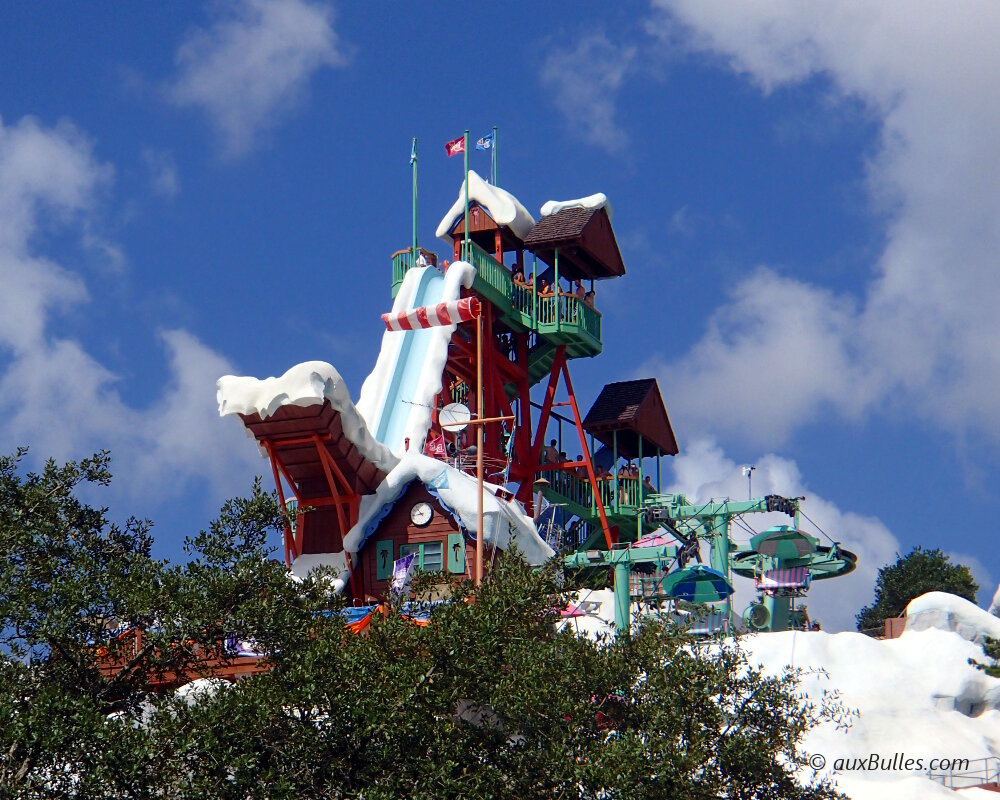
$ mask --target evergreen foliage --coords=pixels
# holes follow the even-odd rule
[[[798,743],[809,726],[838,714],[836,706],[816,707],[799,697],[795,673],[769,678],[750,665],[738,645],[697,645],[683,631],[652,622],[617,640],[596,642],[556,628],[557,609],[564,601],[554,569],[532,570],[513,554],[502,558],[474,597],[469,583],[453,584],[451,601],[438,607],[429,626],[417,627],[391,608],[361,635],[348,633],[325,593],[324,575],[295,585],[267,554],[266,535],[281,523],[275,499],[255,486],[249,498],[227,502],[215,524],[188,541],[189,564],[174,565],[151,559],[149,524],[132,520],[121,529],[108,523],[104,512],[79,503],[74,492],[81,484],[108,482],[107,455],[21,477],[17,456],[0,460],[0,544],[9,557],[0,569],[0,718],[10,722],[0,728],[0,797],[205,798],[706,798],[836,798],[825,782],[797,783],[792,774],[807,763]],[[269,655],[271,670],[194,696],[150,691],[151,680],[167,671],[198,668],[199,652],[212,651],[226,632],[255,640]],[[98,647],[115,647],[111,629],[122,623],[144,627],[143,647],[114,678],[95,667]]]
[[[880,630],[887,618],[900,616],[910,601],[923,594],[933,591],[947,592],[974,602],[978,588],[968,567],[964,565],[951,563],[950,558],[939,549],[925,550],[918,546],[905,556],[897,556],[897,561],[880,569],[876,581],[874,602],[860,611],[856,617],[858,631]]]

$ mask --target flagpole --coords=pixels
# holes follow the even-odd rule
[[[417,138],[413,136],[411,151],[412,193],[412,232],[413,264],[415,267],[418,257],[418,206],[417,161]]]
[[[469,154],[469,130],[466,129],[464,135],[464,167],[465,207],[465,235],[464,239],[467,251],[468,251],[469,233]],[[472,257],[468,252],[465,255],[466,260]]]
[[[491,174],[493,186],[498,186],[497,161],[497,137],[498,127],[493,125],[492,161],[491,165],[492,167]]]

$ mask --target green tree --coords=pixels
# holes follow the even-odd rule
[[[102,456],[21,478],[16,457],[0,461],[0,542],[13,557],[0,571],[0,718],[12,721],[0,730],[0,797],[217,798],[665,798],[830,798],[838,795],[823,781],[798,782],[794,774],[807,763],[798,743],[809,726],[837,715],[837,707],[816,707],[798,697],[796,673],[768,677],[750,663],[738,645],[698,647],[682,630],[650,621],[632,635],[598,642],[559,628],[556,610],[565,602],[554,568],[533,571],[513,553],[500,558],[482,588],[456,581],[450,601],[435,608],[431,624],[416,627],[394,607],[375,619],[364,636],[348,633],[321,576],[296,585],[267,557],[266,534],[281,522],[273,498],[256,488],[250,498],[228,502],[212,527],[189,540],[190,563],[175,566],[151,559],[148,525],[133,521],[120,530],[73,496],[80,482],[107,482],[107,458]],[[211,649],[227,631],[256,640],[269,655],[271,670],[192,698],[149,691],[152,679],[164,669],[198,669],[198,647]],[[94,667],[95,643],[109,641],[108,626],[125,621],[144,625],[147,645],[113,678]]]
[[[953,564],[947,555],[939,549],[925,550],[918,546],[905,556],[897,556],[896,562],[880,569],[876,581],[874,602],[860,611],[856,617],[858,631],[881,629],[886,618],[900,616],[912,599],[931,591],[947,592],[975,602],[978,587],[968,567],[960,564]]]

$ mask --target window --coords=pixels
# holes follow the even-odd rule
[[[417,565],[419,569],[429,572],[439,572],[443,570],[443,558],[444,550],[442,541],[419,544],[404,544],[399,546],[399,558],[401,559],[412,553],[417,553]]]

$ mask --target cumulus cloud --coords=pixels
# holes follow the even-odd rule
[[[616,46],[603,34],[584,36],[573,49],[553,47],[544,62],[541,73],[542,84],[552,90],[554,103],[570,125],[572,131],[587,141],[614,153],[622,151],[629,141],[626,133],[618,123],[615,98],[637,53],[636,46]]]
[[[182,43],[175,56],[179,74],[169,88],[169,96],[176,105],[198,108],[206,112],[223,137],[224,151],[228,156],[240,156],[253,148],[263,134],[272,129],[299,104],[313,74],[323,67],[339,66],[345,62],[333,24],[333,12],[328,6],[303,0],[241,0],[225,6],[226,13],[209,28],[195,30]]]
[[[156,194],[169,199],[175,198],[180,191],[180,181],[176,164],[172,154],[168,151],[145,148],[142,152],[142,158],[148,171],[152,190]]]
[[[39,230],[57,224],[62,232],[77,233],[82,247],[89,247],[100,191],[112,177],[112,169],[95,158],[91,143],[68,123],[47,129],[28,117],[13,125],[0,124],[0,273],[4,289],[0,294],[0,449],[6,452],[21,444],[31,445],[37,457],[78,458],[100,449],[113,450],[117,488],[134,498],[168,499],[181,493],[192,481],[207,481],[216,493],[238,491],[259,466],[236,428],[219,423],[214,403],[214,382],[219,375],[232,371],[231,365],[185,331],[168,331],[160,334],[168,355],[167,385],[161,396],[143,409],[125,404],[117,390],[118,376],[88,353],[82,341],[52,334],[52,323],[62,311],[86,303],[89,298],[83,279],[40,253]]]
[[[814,583],[806,600],[811,618],[821,620],[826,630],[855,630],[855,613],[872,601],[874,583],[879,568],[895,560],[900,542],[879,519],[839,509],[836,504],[811,492],[795,461],[769,452],[756,458],[752,484],[754,498],[772,493],[790,497],[806,496],[802,507],[811,522],[803,521],[803,528],[827,546],[833,540],[858,556],[858,568],[850,575]],[[748,483],[739,464],[729,458],[715,442],[709,439],[699,439],[672,460],[674,479],[667,491],[683,493],[693,502],[706,502],[711,499],[745,500],[748,495]],[[738,543],[748,542],[753,532],[760,532],[773,525],[792,524],[785,514],[747,514],[731,528],[731,538]],[[734,608],[739,614],[757,596],[750,580],[734,576]],[[708,549],[703,546],[703,557],[708,563]]]
[[[1000,273],[994,263],[1000,247],[1000,185],[994,180],[1000,157],[1000,101],[989,78],[1000,65],[993,34],[1000,23],[1000,7],[977,3],[959,10],[937,4],[890,1],[875,4],[785,0],[764,4],[731,3],[714,0],[654,0],[650,29],[668,47],[706,53],[766,91],[816,78],[826,81],[844,102],[860,103],[882,123],[877,152],[868,165],[866,178],[872,204],[889,217],[885,247],[874,264],[855,265],[864,288],[855,296],[838,295],[828,287],[775,276],[762,268],[733,289],[730,302],[716,312],[702,341],[680,363],[696,372],[675,402],[686,409],[691,425],[718,424],[776,434],[791,431],[827,410],[852,418],[885,406],[919,416],[955,433],[985,433],[995,442],[1000,436],[1000,351],[996,347],[995,310],[1000,302]],[[705,403],[708,373],[698,360],[710,355],[713,375],[753,362],[775,366],[775,352],[790,360],[783,372],[743,370],[727,407]]]

